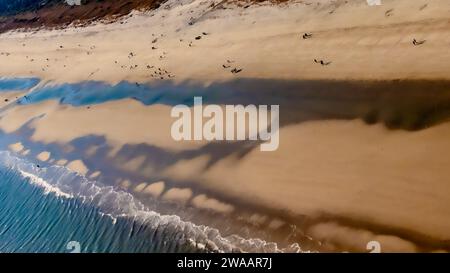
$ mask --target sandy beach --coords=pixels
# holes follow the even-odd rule
[[[1,43],[2,51],[11,55],[0,57],[0,61],[10,64],[0,70],[3,76],[38,76],[42,79],[65,82],[74,82],[88,79],[115,82],[122,80],[145,82],[154,80],[150,75],[154,69],[147,69],[147,65],[167,70],[174,78],[168,79],[179,82],[185,80],[207,82],[231,80],[237,77],[275,79],[372,79],[376,80],[409,79],[447,79],[450,37],[448,31],[448,3],[444,1],[384,1],[382,6],[368,6],[365,1],[309,1],[275,6],[268,4],[255,5],[246,9],[227,4],[211,6],[213,1],[169,1],[159,9],[145,13],[133,12],[131,17],[124,18],[119,22],[104,25],[100,23],[77,28],[3,33]],[[237,76],[222,67],[227,60],[235,61],[234,66],[244,70]],[[313,59],[322,59],[333,62],[325,67],[315,64]],[[413,39],[426,40],[426,44],[417,47],[412,44]],[[302,39],[303,33],[313,33],[313,39]]]
[[[228,232],[248,230],[244,237],[263,234],[264,239],[286,245],[297,243],[305,249],[334,252],[345,251],[365,252],[368,241],[379,241],[384,252],[419,252],[450,251],[450,227],[450,140],[450,6],[447,0],[384,0],[381,6],[370,6],[364,1],[335,1],[321,0],[251,3],[228,1],[170,0],[153,10],[136,11],[107,23],[95,22],[80,26],[75,24],[63,28],[17,29],[0,33],[0,77],[38,77],[41,81],[28,91],[0,92],[0,128],[4,137],[0,144],[19,156],[29,158],[41,164],[57,164],[134,194],[143,202],[160,201],[162,213],[176,211],[189,220],[219,228],[223,217],[231,223]],[[257,145],[236,142],[176,141],[169,135],[173,120],[169,113],[175,104],[193,100],[189,89],[222,106],[228,103],[261,103],[280,104],[280,148],[274,152],[261,152]],[[98,101],[90,101],[90,89],[110,90]],[[128,94],[116,99],[117,88]],[[93,85],[80,85],[88,80]]]

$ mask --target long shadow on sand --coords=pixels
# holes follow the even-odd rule
[[[401,80],[395,81],[293,81],[246,79],[241,79],[224,83],[215,83],[205,87],[199,84],[188,82],[177,84],[167,81],[144,85],[127,82],[121,82],[115,85],[99,82],[90,81],[73,84],[52,85],[48,84],[38,88],[17,101],[18,104],[33,104],[48,100],[59,100],[61,104],[69,104],[75,106],[83,106],[97,104],[129,98],[137,100],[146,105],[161,104],[174,106],[178,104],[193,105],[193,96],[202,96],[204,104],[280,105],[280,125],[284,126],[294,123],[312,120],[339,119],[361,119],[370,124],[381,122],[391,129],[420,130],[447,120],[450,116],[450,81]]]

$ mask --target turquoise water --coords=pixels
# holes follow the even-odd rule
[[[0,92],[5,91],[13,91],[26,90],[31,88],[37,85],[40,81],[38,78],[0,78]]]
[[[89,183],[81,177],[74,174],[63,168],[52,168],[41,170],[18,159],[11,158],[8,153],[0,152],[0,156],[3,163],[0,167],[0,252],[72,252],[69,242],[79,242],[81,252],[125,252],[129,253],[146,252],[186,252],[199,251],[190,242],[184,227],[185,223],[174,217],[167,219],[154,213],[147,212],[148,216],[140,218],[135,214],[139,209],[132,197],[125,193],[116,192],[111,188],[102,188]],[[43,176],[51,176],[55,179],[64,179],[60,186],[71,194],[62,191],[35,176],[36,172],[42,172]],[[26,172],[16,167],[28,169]]]

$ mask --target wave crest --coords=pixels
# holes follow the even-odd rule
[[[155,230],[163,228],[166,237],[176,241],[176,243],[190,245],[200,251],[213,252],[302,252],[301,247],[296,243],[286,248],[280,249],[276,243],[266,241],[256,238],[248,239],[235,235],[223,237],[217,229],[184,221],[177,215],[162,215],[145,207],[141,202],[134,198],[131,194],[113,187],[104,185],[96,181],[91,181],[81,175],[61,166],[53,166],[46,168],[39,168],[33,164],[22,159],[14,156],[8,151],[0,151],[0,165],[16,171],[33,185],[43,188],[45,194],[53,194],[60,198],[70,199],[75,198],[95,206],[104,214],[114,219],[113,224],[120,217],[127,217]]]

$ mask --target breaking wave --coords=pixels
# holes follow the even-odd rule
[[[284,249],[279,249],[277,244],[259,239],[246,239],[236,235],[223,237],[217,229],[184,221],[176,215],[162,215],[147,208],[130,194],[112,187],[88,179],[64,167],[56,166],[41,168],[23,159],[18,158],[6,151],[0,153],[0,252],[67,252],[67,244],[72,241],[80,242],[81,251],[88,252],[254,252],[301,252],[298,243]]]

